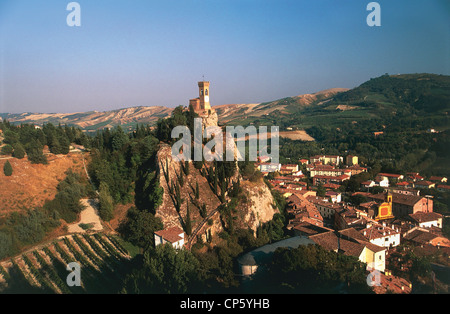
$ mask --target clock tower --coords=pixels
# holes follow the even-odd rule
[[[200,105],[201,109],[206,110],[210,110],[211,108],[209,99],[210,93],[209,88],[210,82],[204,81],[200,81],[202,82],[198,82],[199,90],[199,95]]]

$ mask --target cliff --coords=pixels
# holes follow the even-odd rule
[[[187,163],[176,161],[172,158],[171,147],[167,144],[161,144],[157,156],[158,169],[160,186],[164,189],[163,202],[156,211],[156,216],[161,218],[165,228],[177,226],[187,231],[186,225],[187,219],[187,207],[189,206],[191,226],[192,231],[188,239],[188,247],[197,241],[197,237],[202,237],[203,241],[209,240],[229,226],[224,225],[226,220],[220,216],[219,208],[222,203],[218,196],[213,190],[212,183],[208,181],[205,174],[207,168],[212,167],[212,163],[205,164],[201,170],[197,169],[192,162]],[[241,179],[238,167],[235,173],[231,178],[227,191],[231,189],[232,182],[240,178],[241,186],[241,197],[233,212],[234,228],[240,228],[256,230],[260,224],[270,221],[278,210],[273,206],[274,202],[271,192],[264,182],[251,182]],[[213,112],[207,117],[203,117],[203,124],[209,126],[217,125],[217,114]],[[228,194],[223,202],[226,203],[230,201]]]

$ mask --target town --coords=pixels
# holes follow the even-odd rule
[[[406,258],[408,253],[407,248],[413,248],[424,256],[442,253],[446,263],[450,252],[450,240],[443,233],[443,215],[433,211],[433,196],[426,193],[430,188],[446,193],[450,188],[445,177],[432,176],[426,179],[417,173],[408,173],[404,175],[391,173],[377,173],[373,179],[363,180],[369,177],[367,168],[358,164],[358,156],[318,155],[299,160],[296,164],[271,163],[270,157],[262,156],[255,165],[275,190],[285,198],[287,203],[287,212],[290,218],[286,226],[289,234],[299,239],[294,246],[301,244],[316,244],[330,251],[358,258],[362,262],[367,264],[368,270],[378,271],[379,277],[372,285],[377,293],[410,293],[412,289],[408,274],[411,270],[411,261]],[[176,227],[155,232],[155,245],[169,243],[181,250],[185,243],[185,234],[182,229]],[[240,272],[244,277],[254,275],[259,269],[258,258],[247,258],[255,253],[250,252],[239,258]],[[352,179],[359,183],[358,191],[346,193],[344,185]],[[277,247],[284,247],[282,242],[293,241],[291,239],[282,240]]]

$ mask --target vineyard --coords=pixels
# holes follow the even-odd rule
[[[38,293],[61,294],[76,294],[115,293],[119,291],[121,282],[126,272],[130,257],[128,253],[113,235],[98,233],[96,234],[75,234],[63,237],[41,248],[22,254],[0,264],[0,293]],[[76,261],[80,265],[81,273],[81,286],[70,287],[66,282],[67,276],[71,273],[66,268],[68,264]]]

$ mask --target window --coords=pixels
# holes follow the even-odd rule
[[[208,96],[208,89],[205,90],[205,95]]]

